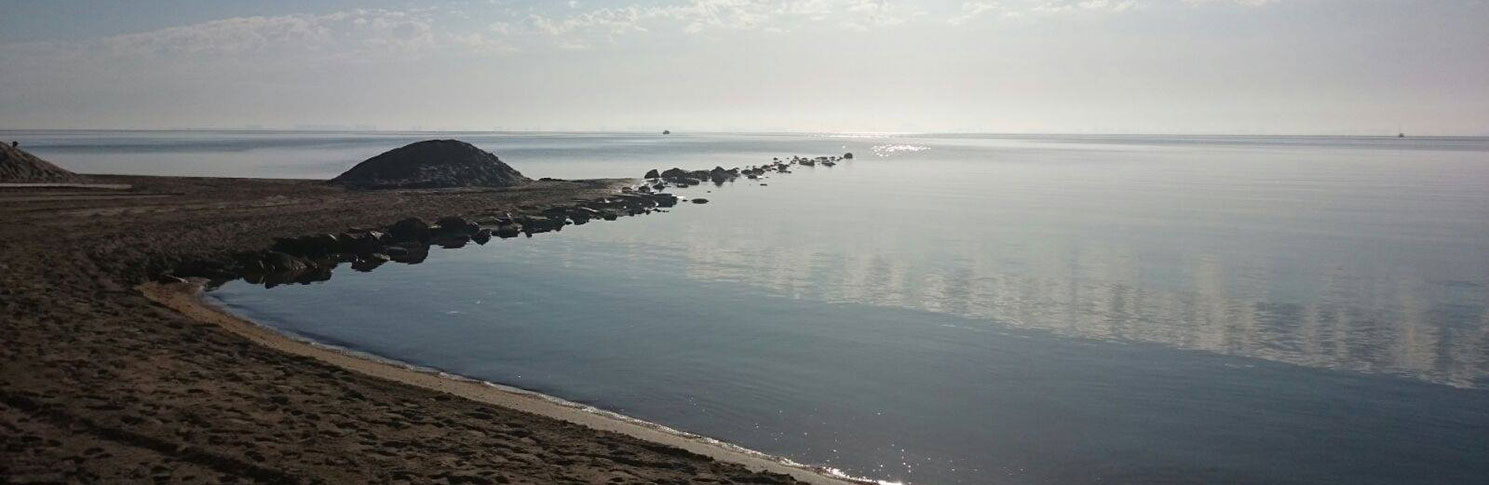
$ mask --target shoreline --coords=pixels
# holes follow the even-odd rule
[[[354,191],[312,180],[89,175],[91,182],[131,186],[102,197],[92,188],[0,187],[0,269],[0,397],[0,481],[63,483],[207,482],[212,483],[643,483],[714,482],[773,484],[802,483],[791,474],[756,470],[667,444],[432,389],[467,389],[470,395],[490,395],[485,386],[393,366],[367,367],[430,383],[422,387],[350,370],[307,355],[277,349],[149,299],[137,288],[152,281],[181,281],[167,275],[189,264],[214,261],[231,263],[244,255],[260,255],[284,238],[351,231],[415,217],[431,220],[455,215],[482,220],[559,208],[574,210],[576,201],[610,200],[636,179],[540,180],[519,187]],[[599,421],[599,414],[589,413],[598,425],[619,428],[622,420]],[[647,427],[632,422],[636,434],[647,435]],[[343,354],[346,364],[368,365]],[[654,437],[667,438],[659,428],[649,428]]]
[[[207,299],[205,278],[192,278],[184,283],[144,283],[135,288],[147,298],[197,321],[212,324],[272,350],[315,359],[346,370],[402,384],[453,395],[468,400],[561,420],[598,430],[619,433],[650,442],[677,448],[723,462],[738,464],[755,471],[786,475],[805,483],[823,485],[875,484],[881,482],[846,475],[829,468],[811,466],[710,438],[536,392],[412,365],[374,355],[294,337],[236,315]]]

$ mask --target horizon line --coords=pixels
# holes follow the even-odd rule
[[[660,136],[682,136],[692,134],[765,135],[851,135],[874,136],[961,135],[1009,136],[1165,136],[1188,137],[1214,136],[1229,137],[1264,136],[1273,137],[1316,137],[1397,138],[1404,134],[1406,138],[1476,138],[1489,137],[1489,132],[1470,134],[1449,134],[1431,133],[1415,135],[1403,132],[1374,134],[1316,133],[1241,133],[1207,132],[1182,133],[1168,132],[1083,132],[1061,131],[1042,132],[1022,131],[907,131],[757,130],[708,130],[675,132],[662,135],[663,130],[619,129],[593,129],[587,130],[565,129],[426,129],[290,128],[229,128],[195,127],[191,128],[0,128],[0,132],[225,132],[252,133],[338,133],[377,134],[418,133],[521,134],[574,134],[587,133],[656,134]]]

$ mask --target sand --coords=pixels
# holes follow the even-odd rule
[[[450,379],[345,354],[287,338],[202,304],[195,284],[156,284],[150,278],[185,260],[222,258],[233,252],[266,248],[271,238],[385,225],[404,217],[479,216],[531,205],[543,206],[612,193],[621,181],[541,182],[515,189],[354,192],[312,181],[92,176],[89,181],[131,188],[105,191],[78,187],[0,188],[0,389],[0,480],[26,482],[548,483],[828,483],[834,480],[762,457],[550,401],[531,394]]]

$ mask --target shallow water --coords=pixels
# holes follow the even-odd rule
[[[1489,139],[1257,138],[1253,137],[925,136],[857,137],[786,135],[460,134],[534,177],[634,177],[650,168],[760,164],[774,155],[856,153],[855,161],[752,181],[678,191],[713,203],[458,250],[437,250],[420,266],[386,265],[371,274],[341,269],[328,283],[262,289],[237,281],[213,293],[233,310],[285,331],[383,356],[560,396],[802,461],[840,467],[852,474],[922,483],[1206,481],[1396,483],[1473,483],[1489,472]],[[51,134],[32,133],[21,143],[64,166],[95,171],[170,169],[204,175],[328,177],[358,160],[428,134]],[[143,146],[121,160],[108,155],[128,143]]]

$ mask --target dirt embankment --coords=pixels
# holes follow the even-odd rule
[[[81,181],[82,177],[39,158],[21,149],[13,142],[0,141],[0,183],[67,183]]]
[[[350,227],[381,227],[405,217],[480,216],[531,206],[558,205],[615,192],[617,181],[538,182],[517,188],[425,191],[350,191],[316,181],[90,176],[97,183],[131,185],[130,190],[0,189],[0,380],[0,480],[104,482],[131,481],[204,482],[623,483],[688,482],[789,483],[790,477],[762,473],[639,439],[385,380],[256,344],[217,325],[188,317],[143,297],[134,287],[182,261],[222,258],[271,246],[274,237],[343,231]]]

